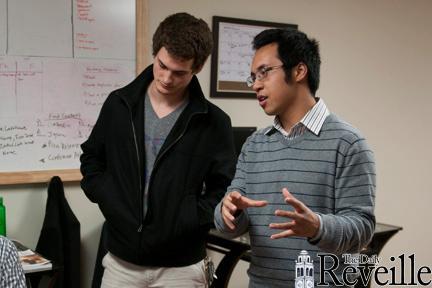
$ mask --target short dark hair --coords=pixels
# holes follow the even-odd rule
[[[286,76],[286,81],[290,80],[292,69],[301,62],[307,66],[308,70],[307,79],[309,88],[313,96],[314,95],[319,86],[320,72],[320,66],[321,62],[320,58],[318,41],[308,38],[306,34],[300,31],[293,29],[282,29],[276,28],[274,29],[267,29],[256,35],[253,41],[253,49],[256,50],[268,44],[275,43],[278,45],[278,55],[284,66],[283,66]]]
[[[157,54],[162,47],[165,47],[171,56],[186,60],[194,59],[192,68],[195,72],[202,67],[210,54],[213,47],[212,33],[208,25],[204,20],[196,18],[188,13],[177,13],[167,17],[161,22],[153,36],[153,57]]]

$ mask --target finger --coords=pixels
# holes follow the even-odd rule
[[[289,192],[287,188],[283,188],[282,190],[283,196],[284,194],[284,199],[287,204],[289,204],[298,211],[301,212],[305,211],[307,208],[301,201],[296,198]]]
[[[267,201],[261,200],[253,200],[247,197],[243,196],[240,192],[236,191],[233,191],[228,195],[232,202],[236,207],[234,211],[233,209],[233,215],[237,209],[242,209],[250,207],[262,207],[267,205]]]
[[[236,209],[243,209],[244,207],[243,200],[241,199],[246,198],[242,196],[242,194],[237,191],[234,191],[229,193],[228,198],[230,201],[235,207],[231,207],[233,214],[238,210]]]
[[[238,205],[236,206],[244,206],[244,208],[251,207],[262,207],[267,205],[267,201],[261,200],[253,200],[249,198],[244,196],[240,193],[238,191],[234,191],[229,194],[229,195],[231,198],[233,203],[236,204]]]
[[[298,214],[293,211],[280,210],[276,210],[275,213],[276,217],[277,216],[285,217],[293,219],[299,219]]]
[[[302,212],[304,212],[308,210],[308,208],[304,203],[299,200],[295,198],[291,198],[287,197],[289,198],[285,198],[285,202],[290,205],[297,211],[301,213]]]
[[[228,218],[227,218],[225,214],[223,214],[222,217],[225,224],[230,230],[234,230],[235,229],[235,225],[234,225],[233,221]]]
[[[279,233],[273,234],[269,237],[272,239],[276,239],[285,238],[289,237],[294,236],[296,235],[294,231],[290,230],[286,230],[284,231]]]
[[[229,220],[224,217],[224,221],[226,226],[231,230],[235,230],[235,225]]]
[[[247,205],[245,206],[252,207],[262,207],[267,205],[267,201],[263,200],[253,200],[249,198],[242,196],[242,201]]]
[[[286,230],[291,229],[295,226],[295,222],[293,221],[289,222],[281,223],[270,223],[269,226],[272,229],[282,229]]]
[[[233,221],[235,220],[235,218],[233,214],[228,208],[223,205],[222,208],[222,215],[228,219],[228,220]]]
[[[233,215],[237,209],[237,206],[232,203],[232,200],[230,196],[227,196],[224,200],[222,204],[224,205],[221,205],[227,209],[232,212]]]
[[[284,194],[284,199],[290,197],[294,197],[289,191],[287,188],[283,188],[282,190],[283,196]]]
[[[242,209],[241,205],[241,200],[238,200],[243,196],[237,191],[232,191],[225,197],[223,203],[233,216],[237,211],[238,209]]]

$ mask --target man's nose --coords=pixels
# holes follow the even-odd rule
[[[173,73],[170,71],[168,70],[164,70],[166,71],[163,71],[162,77],[162,81],[166,84],[168,84],[172,82],[173,77]]]
[[[262,81],[261,81],[257,79],[256,79],[253,84],[252,87],[253,90],[258,93],[263,87],[263,85]]]

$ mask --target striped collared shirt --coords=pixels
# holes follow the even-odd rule
[[[294,125],[288,133],[282,126],[278,116],[275,117],[274,120],[273,128],[277,130],[287,139],[291,140],[304,134],[307,129],[316,135],[318,135],[326,118],[330,113],[323,99],[317,98],[318,101],[316,103],[304,116],[298,123]],[[270,129],[267,133],[271,130]]]

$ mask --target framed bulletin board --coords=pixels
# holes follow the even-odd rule
[[[0,19],[0,97],[0,179],[0,185],[35,183],[48,182],[52,176],[58,176],[64,181],[78,181],[82,178],[79,169],[80,146],[88,137],[96,120],[103,102],[110,92],[129,83],[147,64],[148,47],[147,38],[148,0],[46,0],[39,2],[29,9],[28,2],[0,0]]]
[[[297,25],[271,22],[213,16],[213,27],[214,49],[212,54],[211,69],[211,87],[210,97],[227,98],[254,98],[255,94],[252,89],[246,85],[246,79],[249,75],[251,62],[254,54],[251,43],[255,35],[266,29],[273,28],[278,28],[297,29]]]

